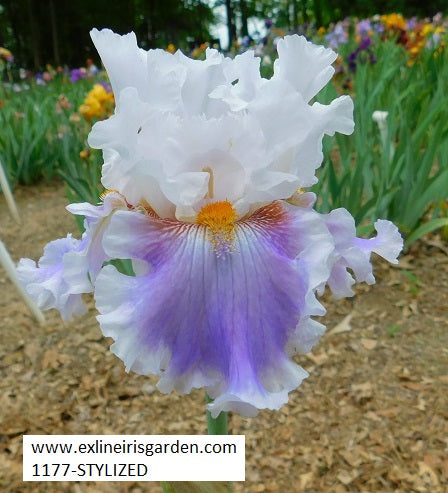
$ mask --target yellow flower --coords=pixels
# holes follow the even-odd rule
[[[176,49],[175,45],[171,43],[167,46],[166,51],[173,54],[174,52],[175,54]]]
[[[83,149],[79,154],[81,159],[86,160],[89,156],[90,155],[90,151],[87,149]]]
[[[114,104],[114,97],[112,92],[108,92],[102,84],[95,84],[93,88],[88,93],[83,104],[79,108],[79,112],[86,120],[90,120],[96,117],[100,119],[107,117],[111,114]]]
[[[84,104],[79,107],[79,111],[85,119],[89,120],[95,117],[100,117],[103,113],[101,105],[97,99],[88,96],[85,100]]]
[[[317,33],[319,37],[323,37],[326,31],[325,27],[321,26],[318,30]]]
[[[0,48],[0,59],[2,59],[6,61],[7,62],[11,62],[14,60],[14,56],[12,55],[11,51],[5,48],[1,47]]]
[[[424,37],[428,36],[429,35],[434,31],[434,27],[430,24],[424,24],[422,27],[421,31],[421,35]]]
[[[384,25],[386,29],[395,29],[406,30],[406,23],[402,15],[400,14],[393,13],[391,14],[381,16],[381,21]]]
[[[98,100],[100,103],[107,102],[112,102],[114,101],[113,94],[112,92],[107,92],[104,86],[100,84],[95,84],[93,88],[89,93],[89,96],[94,98]]]

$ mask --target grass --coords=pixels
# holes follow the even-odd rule
[[[0,134],[0,158],[4,164],[10,184],[14,187],[19,184],[30,185],[40,180],[50,180],[56,175],[61,176],[68,185],[71,196],[77,200],[98,200],[101,159],[100,153],[93,151],[87,160],[80,157],[80,153],[86,146],[86,139],[91,127],[90,123],[82,119],[77,112],[93,82],[89,80],[82,80],[71,84],[66,77],[59,76],[46,86],[39,86],[34,83],[20,85],[22,89],[19,93],[0,85],[0,98],[2,105],[0,112],[0,126],[3,130]],[[59,99],[65,96],[71,107],[61,107]]]

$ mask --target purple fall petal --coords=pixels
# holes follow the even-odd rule
[[[210,396],[215,399],[210,409],[214,417],[222,410],[235,410],[252,415],[260,408],[276,409],[288,401],[288,392],[297,387],[308,374],[289,359],[286,345],[293,339],[300,339],[295,331],[301,319],[314,309],[306,304],[310,289],[305,260],[312,255],[299,242],[306,242],[306,233],[300,236],[300,221],[284,206],[277,202],[260,210],[248,219],[236,224],[234,251],[218,257],[207,236],[208,230],[201,225],[180,223],[174,220],[163,220],[134,212],[118,211],[114,215],[104,237],[104,246],[109,256],[145,260],[150,267],[145,275],[132,278],[121,274],[112,266],[105,267],[96,281],[96,305],[101,314],[98,318],[104,334],[116,339],[112,349],[125,363],[127,368],[142,373],[161,373],[159,388],[166,393],[174,389],[188,393],[191,388],[205,386]],[[322,222],[317,215],[304,210],[310,227],[313,221],[321,228]],[[302,348],[318,337],[318,331],[312,331],[304,336]]]

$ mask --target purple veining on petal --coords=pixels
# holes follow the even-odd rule
[[[217,403],[213,409],[215,415],[222,409],[240,408],[244,402],[247,408],[278,408],[287,401],[287,393],[300,384],[306,373],[289,360],[285,348],[303,315],[308,315],[306,299],[309,288],[306,272],[301,272],[303,264],[295,259],[300,253],[296,227],[292,216],[283,205],[277,202],[260,210],[248,219],[237,223],[234,252],[218,258],[209,242],[205,226],[160,219],[132,212],[118,211],[113,217],[104,238],[105,251],[112,257],[133,258],[147,261],[151,268],[146,275],[130,278],[119,273],[111,265],[105,268],[96,280],[96,299],[100,324],[105,335],[112,336],[116,341],[113,349],[123,360],[128,368],[143,373],[162,373],[159,387],[164,391],[172,390],[189,391],[192,387],[205,386]]]

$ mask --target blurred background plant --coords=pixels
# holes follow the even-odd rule
[[[94,3],[49,0],[48,5],[34,0],[0,1],[0,102],[0,156],[12,187],[60,177],[64,180],[69,200],[98,202],[100,194],[101,154],[87,146],[86,139],[93,123],[111,115],[114,110],[113,94],[88,37],[89,28],[106,26],[123,33],[134,29],[143,48],[161,47],[172,53],[179,48],[194,58],[203,59],[208,47],[227,48],[231,57],[250,49],[259,57],[263,76],[272,76],[278,38],[294,31],[339,52],[333,83],[322,91],[315,100],[325,103],[339,94],[348,93],[354,98],[356,129],[352,136],[325,137],[323,153],[324,160],[315,189],[319,196],[318,206],[323,213],[338,206],[351,210],[364,233],[376,218],[387,218],[398,224],[410,244],[424,234],[440,229],[443,238],[448,241],[448,91],[447,17],[435,13],[448,2],[430,0],[424,4],[396,0],[390,14],[374,15],[393,6],[378,2],[318,0],[291,1],[219,0],[206,2],[197,0],[144,2],[138,1],[106,3],[102,0]],[[45,31],[31,28],[39,22],[48,27]],[[375,111],[383,114],[381,122],[372,118]],[[349,11],[360,17],[346,17]]]
[[[92,80],[84,79],[75,84],[69,82],[67,74],[57,74],[54,78],[45,80],[39,77],[29,77],[22,82],[15,83],[10,86],[0,85],[0,99],[2,103],[0,111],[0,156],[6,169],[10,183],[14,187],[18,184],[30,185],[42,179],[49,180],[58,175],[62,176],[79,197],[85,200],[92,198],[98,199],[101,188],[99,184],[101,156],[96,152],[85,153],[87,136],[90,130],[92,122],[101,117],[98,109],[87,111],[86,106],[94,101],[94,97],[88,95],[89,89],[98,93],[97,89],[92,89]],[[39,79],[46,84],[39,83]]]
[[[353,212],[358,222],[369,222],[377,218],[386,217],[394,221],[406,236],[408,246],[421,235],[444,225],[447,215],[444,207],[448,194],[448,95],[445,89],[448,73],[447,54],[440,46],[427,48],[419,52],[418,57],[404,45],[398,42],[399,38],[382,39],[377,36],[369,44],[370,53],[362,59],[349,54],[340,72],[343,86],[351,88],[355,102],[355,132],[352,137],[338,136],[326,138],[324,142],[324,163],[320,171],[320,180],[315,188],[321,199],[321,207],[324,211],[337,207],[345,207]],[[387,117],[383,123],[383,135],[372,117],[377,110],[387,111]],[[322,102],[328,101],[341,88],[330,86],[317,97]],[[340,50],[345,53],[350,49],[348,44]]]

